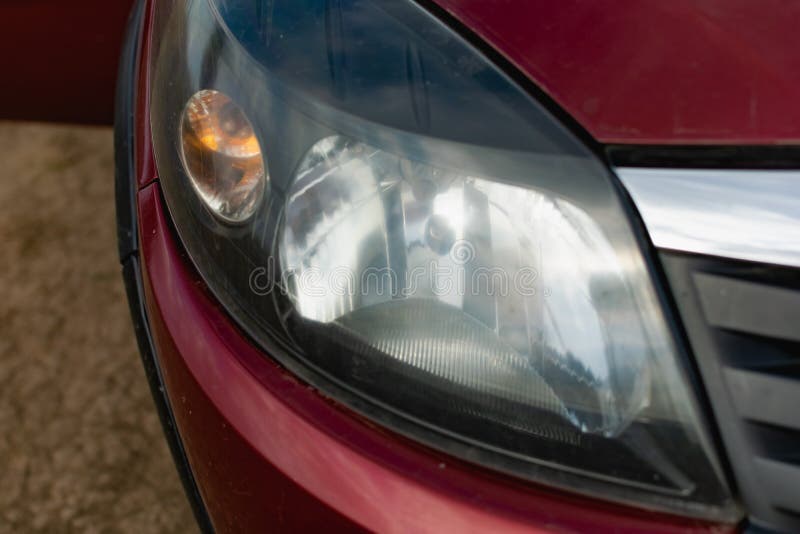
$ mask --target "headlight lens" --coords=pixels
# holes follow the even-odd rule
[[[158,166],[169,209],[190,256],[214,293],[249,332],[286,365],[352,407],[428,444],[514,474],[605,497],[702,517],[731,520],[737,516],[707,436],[642,253],[608,171],[536,103],[474,49],[411,2],[347,0],[320,2],[308,0],[188,0],[158,3],[154,45],[152,127]],[[234,117],[249,117],[227,123],[191,110],[199,95],[221,107],[235,101]],[[225,164],[194,167],[189,152],[206,150]],[[224,181],[231,157],[241,170],[238,180]],[[201,184],[230,184],[210,195]],[[270,151],[268,175],[260,147]]]
[[[348,354],[339,365],[355,366],[353,354],[367,351],[361,366],[375,366],[375,374],[361,386],[382,397],[396,379],[384,381],[393,370],[402,375],[395,378],[410,384],[428,378],[452,398],[453,409],[532,433],[549,426],[542,418],[568,424],[561,430],[576,440],[582,432],[612,436],[622,433],[636,415],[650,404],[651,381],[653,348],[628,282],[629,274],[599,224],[571,199],[538,189],[506,184],[417,163],[369,146],[333,136],[317,143],[301,162],[288,194],[278,243],[285,284],[305,338],[329,345],[328,354]],[[349,383],[359,379],[354,367],[342,373]],[[335,344],[352,337],[344,352]]]

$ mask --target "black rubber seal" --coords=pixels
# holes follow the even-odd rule
[[[116,88],[114,125],[115,195],[118,251],[121,263],[139,248],[136,224],[135,186],[133,177],[135,176],[134,137],[135,118],[134,114],[139,42],[141,38],[143,19],[144,1],[136,1],[133,7],[128,22],[119,63]]]
[[[114,136],[115,146],[115,193],[118,243],[120,260],[132,320],[144,369],[169,448],[186,494],[201,532],[212,534],[214,530],[196,483],[177,428],[163,381],[147,318],[139,255],[136,211],[135,120],[136,85],[144,9],[144,0],[137,0],[131,13],[121,56],[117,83]]]

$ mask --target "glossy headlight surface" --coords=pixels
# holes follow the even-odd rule
[[[615,500],[702,517],[731,520],[738,517],[708,441],[690,385],[647,265],[609,171],[531,98],[464,41],[416,5],[405,1],[190,0],[158,3],[151,119],[159,172],[170,211],[189,255],[210,287],[241,325],[281,362],[345,404],[409,436],[462,457],[524,477]],[[229,224],[212,214],[192,186],[181,157],[180,125],[186,102],[200,91],[219,91],[240,106],[269,160],[269,189],[245,223]]]

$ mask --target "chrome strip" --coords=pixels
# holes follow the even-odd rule
[[[800,170],[711,170],[637,168],[627,167],[615,169],[634,201],[656,247],[737,259],[800,267]]]

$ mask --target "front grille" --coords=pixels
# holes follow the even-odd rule
[[[790,532],[800,532],[800,269],[663,251],[660,257],[708,394],[740,495],[755,525]]]

